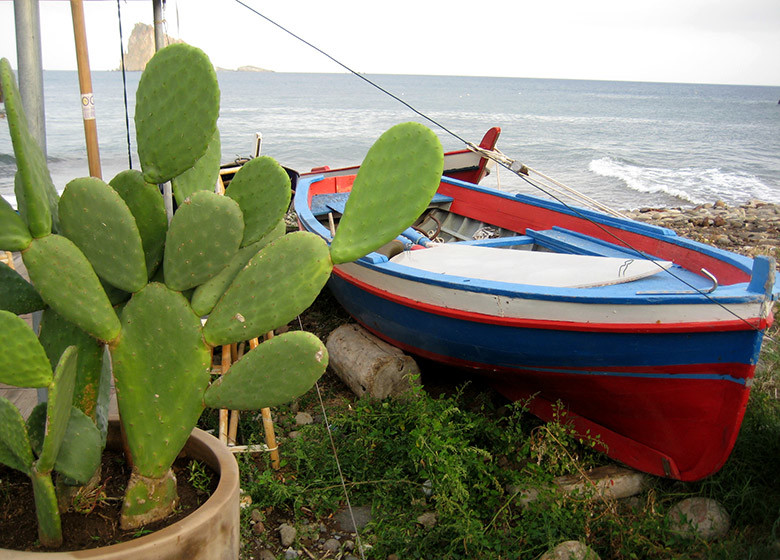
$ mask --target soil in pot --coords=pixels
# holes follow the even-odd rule
[[[129,469],[122,453],[107,450],[103,455],[101,484],[95,493],[79,502],[79,509],[83,512],[70,511],[62,514],[63,546],[56,551],[67,551],[89,549],[124,542],[161,529],[189,515],[208,499],[217,486],[218,477],[206,464],[187,458],[180,458],[174,464],[173,469],[176,474],[180,503],[175,512],[164,520],[135,531],[120,531],[118,525],[122,499],[129,475]],[[0,548],[30,551],[46,551],[38,544],[37,525],[32,487],[28,478],[19,472],[0,464]]]

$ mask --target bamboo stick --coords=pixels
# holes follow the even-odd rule
[[[90,177],[102,178],[95,114],[95,109],[87,43],[83,4],[82,0],[70,0],[76,48],[77,64],[81,97],[82,111]]]
[[[228,409],[220,409],[219,414],[219,440],[228,445]],[[227,373],[231,364],[231,345],[222,345],[221,371],[222,375]]]
[[[270,408],[267,407],[260,410],[262,418],[266,444],[269,449],[271,461],[271,465],[274,470],[278,470],[280,467],[280,459],[271,414]],[[256,348],[259,344],[258,338],[256,338],[249,341],[250,347],[252,349]],[[263,337],[267,340],[273,337],[273,332],[269,332]]]

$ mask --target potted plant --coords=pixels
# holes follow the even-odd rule
[[[18,170],[15,185],[19,212],[0,202],[0,250],[20,251],[32,284],[6,270],[0,276],[0,289],[12,294],[13,308],[0,312],[0,381],[18,386],[47,388],[49,398],[25,420],[9,401],[0,398],[0,461],[29,475],[34,488],[41,544],[55,549],[62,541],[53,472],[57,472],[57,485],[82,484],[94,477],[107,433],[106,410],[108,381],[114,379],[126,457],[132,468],[119,525],[129,530],[168,516],[177,503],[177,491],[171,465],[185,446],[198,448],[207,438],[191,435],[204,407],[255,409],[287,402],[309,389],[327,366],[326,348],[312,333],[287,332],[260,344],[215,381],[210,378],[211,348],[253,338],[286,324],[311,304],[329,277],[333,264],[351,261],[383,245],[412,223],[436,191],[443,164],[442,148],[434,133],[418,123],[403,123],[384,133],[368,153],[332,245],[304,231],[283,235],[283,217],[290,200],[290,181],[283,169],[269,157],[253,158],[236,174],[224,197],[213,193],[220,153],[218,132],[219,90],[214,69],[203,51],[182,43],[161,49],[149,63],[138,86],[135,119],[141,171],[124,171],[107,184],[96,178],[74,179],[58,197],[42,154],[29,133],[9,62],[0,59],[0,75]],[[177,553],[197,558],[237,557],[238,528],[221,525],[230,517],[237,523],[237,476],[227,501],[229,513],[212,523],[228,540],[207,551],[202,528],[195,530],[193,543],[183,544],[179,529],[171,527]],[[168,222],[157,184],[172,181],[179,208]],[[40,335],[36,335],[17,314],[44,309]],[[388,162],[399,149],[415,152],[414,160],[402,170]],[[150,535],[119,546],[133,558],[152,557],[131,547],[156,537]],[[123,557],[110,547],[81,554],[104,558]],[[226,469],[235,472],[235,462],[228,461]],[[418,179],[410,189],[409,174]]]

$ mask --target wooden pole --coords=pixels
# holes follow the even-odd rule
[[[266,407],[261,410],[266,444],[269,449],[271,461],[271,465],[274,470],[278,470],[280,467],[280,459],[271,414],[270,408]],[[250,349],[255,349],[259,344],[259,340],[256,338],[249,341],[250,345]],[[267,340],[273,337],[273,332],[269,332],[263,337]]]
[[[89,172],[91,177],[102,178],[95,114],[95,108],[87,44],[83,4],[82,0],[70,0],[76,48],[77,64],[81,97],[81,101],[88,160]]]

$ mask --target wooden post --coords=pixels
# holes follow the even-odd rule
[[[95,114],[95,109],[87,44],[83,6],[82,0],[70,0],[76,48],[77,62],[84,127],[90,177],[102,178]]]
[[[269,449],[271,461],[271,465],[274,470],[278,470],[280,467],[280,459],[272,421],[270,408],[266,407],[261,410],[266,444]],[[250,349],[254,349],[260,344],[256,337],[255,339],[250,340]],[[273,337],[273,332],[269,332],[263,337],[267,340]]]

